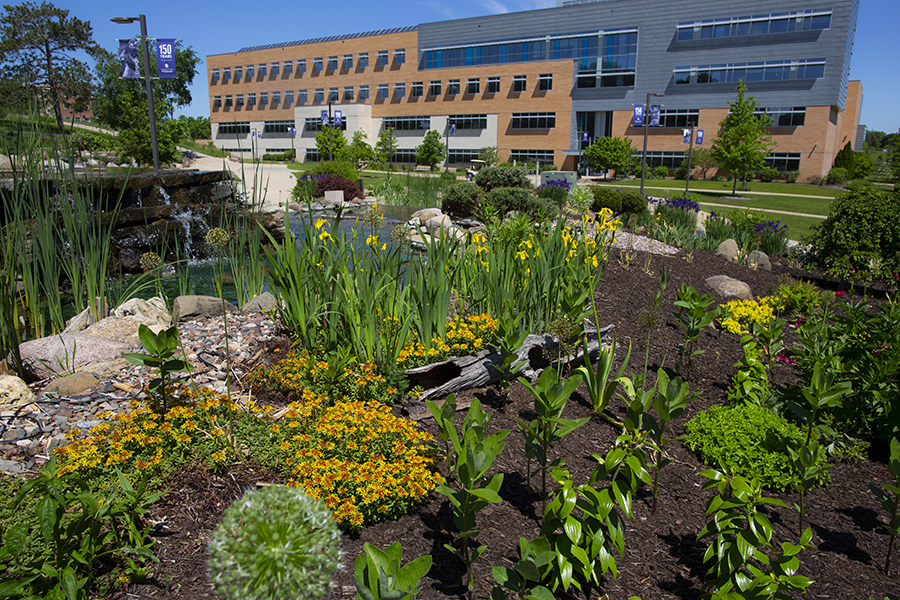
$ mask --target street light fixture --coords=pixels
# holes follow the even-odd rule
[[[112,22],[120,24],[129,24],[139,20],[141,31],[145,85],[148,102],[149,120],[152,150],[154,172],[160,171],[158,143],[157,138],[156,121],[153,98],[152,81],[150,70],[150,64],[149,47],[145,14],[142,14],[137,17],[117,17],[111,18]]]
[[[646,101],[644,110],[643,121],[644,132],[641,174],[641,186],[640,191],[643,196],[644,193],[644,189],[646,169],[646,158],[648,134],[650,103],[651,97],[662,97],[666,95],[663,93],[647,93]]]

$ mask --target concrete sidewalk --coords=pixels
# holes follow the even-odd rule
[[[194,152],[199,157],[192,160],[190,167],[205,171],[220,171],[227,168],[240,182],[240,189],[245,189],[249,199],[254,197],[263,199],[263,208],[267,210],[284,207],[290,200],[291,193],[297,182],[293,172],[288,169],[285,164],[268,163],[258,164],[244,164],[227,159],[213,157]]]

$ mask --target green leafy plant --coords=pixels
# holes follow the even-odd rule
[[[697,290],[683,282],[674,305],[678,309],[674,314],[676,321],[684,330],[684,340],[683,351],[687,361],[687,370],[690,375],[693,357],[705,352],[705,350],[695,350],[695,343],[699,340],[699,336],[702,329],[712,323],[716,317],[717,311],[708,309],[714,300],[714,294],[710,293],[700,296]]]
[[[741,343],[744,353],[741,360],[733,366],[738,367],[738,371],[732,378],[727,394],[728,400],[733,403],[749,403],[764,407],[771,397],[771,391],[765,362],[762,360],[763,350],[759,348],[757,342],[751,334],[741,336]]]
[[[394,542],[384,551],[368,543],[364,543],[363,553],[358,556],[355,562],[354,578],[357,590],[357,600],[413,600],[419,591],[418,584],[431,567],[433,557],[426,555],[417,558],[401,567],[402,550],[400,542]]]
[[[306,495],[302,489],[272,486],[247,492],[224,512],[222,521],[213,533],[209,546],[209,566],[211,578],[217,592],[229,598],[245,600],[283,598],[286,590],[291,590],[292,597],[311,600],[321,597],[328,589],[332,575],[337,571],[341,554],[339,532],[331,513],[320,501]]]
[[[527,331],[522,326],[523,315],[513,315],[511,308],[508,304],[502,316],[498,320],[498,336],[499,340],[498,349],[500,355],[495,367],[500,374],[501,379],[500,383],[501,391],[504,397],[508,395],[512,378],[528,363],[520,361],[516,352],[522,345],[527,335]]]
[[[704,554],[704,561],[711,564],[707,571],[706,593],[704,597],[714,600],[729,598],[767,598],[790,599],[788,592],[805,591],[814,581],[797,573],[799,566],[799,554],[810,545],[812,531],[806,528],[797,544],[782,542],[780,552],[774,551],[772,524],[760,508],[765,505],[787,507],[781,500],[764,497],[757,481],[712,470],[705,470],[700,473],[709,481],[703,486],[705,490],[715,490],[716,494],[709,500],[706,507],[707,523],[698,536],[697,540],[710,539],[710,544]]]
[[[680,378],[670,379],[663,369],[659,369],[657,375],[657,384],[658,392],[653,401],[653,407],[657,416],[657,420],[650,420],[649,428],[653,441],[653,446],[656,456],[654,467],[652,512],[656,512],[657,507],[658,485],[660,471],[666,466],[674,460],[665,456],[665,446],[674,441],[682,440],[684,436],[666,439],[665,430],[667,424],[681,416],[690,400],[696,397],[698,393],[689,396],[689,385]]]
[[[462,560],[466,567],[466,584],[469,591],[470,600],[474,591],[474,578],[471,565],[486,550],[486,544],[473,548],[469,545],[481,530],[474,528],[477,512],[492,503],[499,503],[501,499],[498,493],[504,477],[502,473],[494,474],[488,481],[487,473],[506,445],[504,441],[510,430],[503,430],[487,436],[485,430],[490,416],[482,410],[481,404],[476,397],[472,402],[459,435],[452,437],[454,444],[453,468],[459,485],[458,491],[442,483],[436,490],[449,499],[454,510],[454,522],[459,530],[460,549],[446,543],[445,547]]]
[[[528,452],[528,483],[530,487],[530,469],[532,455],[537,460],[541,476],[542,509],[547,505],[547,476],[551,469],[564,465],[561,461],[551,461],[549,455],[551,445],[559,441],[589,421],[588,417],[573,420],[562,418],[562,413],[571,395],[582,382],[581,374],[574,374],[561,383],[554,368],[546,368],[533,386],[527,379],[520,377],[519,380],[534,398],[534,410],[539,417],[529,422],[516,418],[518,426],[523,435]]]
[[[169,376],[173,373],[190,371],[190,364],[182,359],[174,357],[179,348],[179,339],[177,326],[173,326],[156,334],[146,325],[141,324],[138,331],[139,339],[149,354],[129,353],[124,356],[129,363],[157,370],[158,376],[150,381],[148,385],[149,390],[160,395],[164,412],[168,412],[168,402],[167,389],[170,384]]]
[[[520,168],[509,168],[498,166],[489,166],[478,171],[475,181],[476,185],[486,192],[496,188],[501,188],[518,187],[528,189],[533,187],[525,171]]]
[[[631,344],[615,378],[610,380],[614,358],[614,351],[616,347],[616,337],[614,333],[610,346],[600,348],[596,366],[592,366],[589,354],[585,352],[584,359],[584,365],[577,368],[576,372],[582,376],[595,412],[608,421],[615,421],[605,410],[612,399],[619,385],[630,358],[631,350]]]
[[[896,538],[900,532],[900,439],[894,437],[891,441],[890,448],[889,471],[895,482],[893,485],[879,486],[875,484],[870,484],[870,489],[889,516],[889,521],[885,527],[890,537],[884,568],[884,573],[890,576],[890,563],[892,551]]]
[[[812,313],[825,302],[821,293],[817,287],[811,283],[800,280],[790,280],[779,284],[776,294],[781,300],[781,309],[783,314],[791,315],[802,314],[807,315]]]
[[[451,461],[451,451],[457,447],[459,443],[453,419],[457,407],[455,394],[449,394],[440,408],[430,399],[425,400],[426,405],[433,416],[440,432],[438,439],[444,441],[448,480],[452,481],[453,472],[450,467]]]

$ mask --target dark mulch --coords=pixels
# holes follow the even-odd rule
[[[626,523],[624,558],[618,560],[619,578],[610,577],[581,597],[623,599],[636,595],[646,600],[661,598],[698,599],[704,575],[702,556],[705,546],[695,540],[705,523],[704,512],[707,497],[699,471],[708,467],[680,443],[670,445],[673,463],[662,473],[658,512],[650,512],[652,497],[643,489],[635,504],[635,519]],[[813,490],[807,498],[813,547],[801,554],[801,572],[816,581],[809,593],[816,598],[881,598],[900,589],[900,575],[884,576],[881,571],[888,545],[881,509],[869,491],[869,484],[890,482],[885,464],[876,462],[833,465],[830,486]],[[765,295],[785,277],[810,277],[783,259],[774,260],[772,274],[730,264],[708,251],[695,251],[690,259],[652,255],[647,274],[643,253],[627,267],[613,257],[598,292],[601,324],[615,323],[622,348],[616,358],[622,360],[626,344],[633,343],[631,369],[642,369],[647,337],[647,313],[657,289],[659,270],[668,265],[671,275],[658,322],[650,327],[649,368],[677,369],[679,359],[676,348],[682,338],[671,315],[676,292],[684,281],[704,293],[706,277],[723,274],[748,282],[754,294]],[[127,590],[132,598],[215,598],[206,573],[206,544],[224,509],[246,489],[259,481],[278,482],[278,474],[238,468],[223,477],[196,468],[181,473],[172,484],[172,492],[153,509],[153,517],[164,522],[154,548],[162,561],[151,581]],[[492,411],[491,428],[513,430],[495,467],[505,474],[500,503],[480,512],[478,542],[488,548],[474,566],[478,599],[490,597],[492,565],[510,566],[517,558],[518,538],[537,536],[540,501],[528,492],[523,441],[513,417],[532,419],[532,399],[521,385],[515,383],[507,401],[493,388],[473,390],[457,395],[460,402],[476,397]],[[353,597],[353,562],[366,541],[382,548],[397,540],[403,545],[404,561],[429,553],[434,564],[423,582],[420,598],[462,597],[464,566],[443,545],[457,542],[449,503],[435,493],[416,511],[397,520],[366,527],[359,535],[344,536],[345,567],[336,577],[336,586],[327,598]],[[699,346],[707,351],[697,359],[690,380],[691,390],[701,392],[672,429],[679,434],[684,422],[713,404],[723,402],[729,380],[742,353],[738,337],[709,329],[702,333]],[[554,447],[555,456],[564,459],[576,481],[585,481],[594,468],[593,453],[605,454],[617,435],[613,427],[593,414],[587,397],[576,392],[566,411],[566,418],[591,417],[590,422]],[[766,509],[775,526],[775,542],[796,541],[798,518],[793,509]],[[777,384],[794,380],[793,368],[781,364],[774,371]],[[796,494],[770,494],[792,505],[798,500]],[[421,426],[436,434],[434,423],[427,419]],[[619,401],[612,409],[621,414],[624,408]]]

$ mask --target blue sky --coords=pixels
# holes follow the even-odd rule
[[[165,0],[136,2],[119,0],[57,0],[54,5],[71,10],[69,14],[92,23],[95,41],[111,51],[116,48],[115,39],[139,34],[139,24],[120,25],[110,22],[110,17],[146,14],[149,36],[154,37],[174,37],[193,47],[204,61],[192,87],[193,105],[179,112],[193,116],[208,116],[205,56],[235,51],[242,47],[308,38],[373,30],[459,18],[480,16],[555,6],[555,0],[382,0],[374,1],[348,0],[336,3],[305,0],[293,3],[264,3],[230,0],[187,0],[180,2]],[[862,0],[851,67],[851,78],[862,80],[864,97],[860,122],[875,130],[894,132],[900,127],[900,112],[895,108],[900,101],[900,79],[897,58],[900,45],[895,28],[900,19],[900,0]]]

